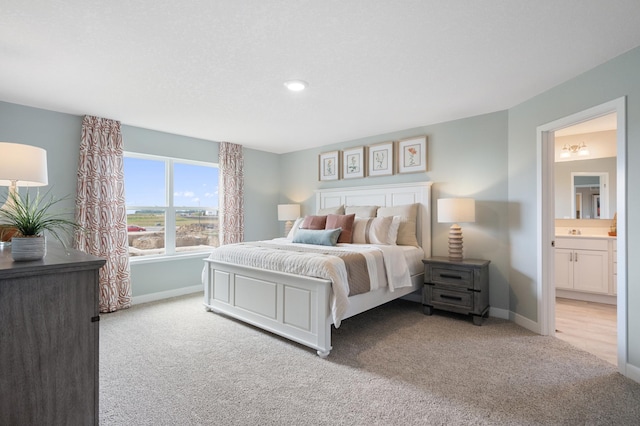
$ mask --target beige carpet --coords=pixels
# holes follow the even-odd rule
[[[333,330],[333,350],[327,359],[319,359],[313,350],[236,321],[204,310],[201,294],[143,305],[101,316],[100,361],[100,425],[524,425],[637,425],[640,418],[640,385],[618,374],[614,366],[555,338],[538,336],[510,322],[491,318],[481,327],[474,326],[467,317],[449,314],[423,315],[420,304],[399,300],[344,321],[339,330]]]

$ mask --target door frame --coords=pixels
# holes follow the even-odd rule
[[[613,112],[617,112],[617,129],[616,133],[617,155],[617,254],[617,349],[618,369],[621,374],[626,375],[627,353],[628,342],[627,329],[628,316],[627,309],[627,237],[626,214],[627,180],[626,159],[627,145],[626,122],[626,97],[622,97],[537,127],[537,229],[539,237],[537,243],[537,272],[538,324],[541,335],[555,336],[555,298],[554,253],[552,245],[555,239],[554,161],[554,132],[563,128],[589,120]]]

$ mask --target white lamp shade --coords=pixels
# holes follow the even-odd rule
[[[0,142],[0,186],[11,186],[12,181],[16,182],[17,186],[25,187],[34,186],[44,186],[48,184],[47,158],[46,150],[34,146],[5,142]]]
[[[296,219],[300,216],[300,204],[279,204],[278,207],[278,221],[292,221]]]
[[[443,199],[438,199],[438,223],[456,223],[475,222],[475,200],[471,198],[447,198]]]

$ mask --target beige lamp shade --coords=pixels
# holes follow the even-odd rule
[[[0,186],[17,186],[21,187],[44,186],[48,184],[47,158],[46,150],[41,148],[32,146],[7,142],[0,142]]]
[[[300,215],[300,204],[279,204],[278,207],[278,221],[291,221],[297,219]]]
[[[475,200],[471,198],[447,198],[443,199],[438,199],[438,223],[462,223],[475,222]]]
[[[284,235],[287,236],[293,225],[293,221],[297,219],[300,215],[300,204],[279,204],[278,207],[278,221],[285,221],[285,230]]]
[[[448,245],[449,261],[460,262],[463,260],[463,240],[461,227],[457,223],[475,222],[475,200],[470,198],[449,198],[445,199],[438,199],[438,223],[452,223],[449,232]]]

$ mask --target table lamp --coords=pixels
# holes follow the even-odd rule
[[[0,142],[0,186],[8,186],[9,188],[5,204],[0,208],[5,209],[10,208],[14,205],[13,200],[18,194],[18,186],[24,187],[41,186],[48,185],[47,158],[46,150],[34,146],[5,142]],[[4,245],[8,244],[2,234],[5,233],[9,236],[9,231],[3,226],[0,230],[0,240]]]
[[[296,220],[300,215],[300,204],[278,204],[278,221],[285,221],[285,236],[287,236],[292,227],[293,223],[292,221]]]
[[[461,227],[457,223],[475,222],[475,203],[474,199],[468,198],[447,198],[443,199],[438,199],[438,223],[452,223],[449,232],[448,246],[449,260],[459,262],[463,260],[463,240]]]

